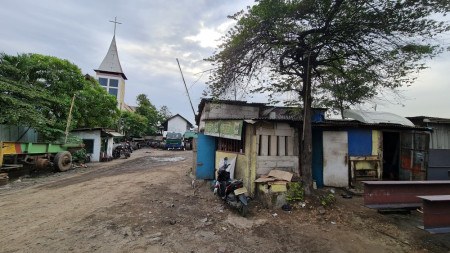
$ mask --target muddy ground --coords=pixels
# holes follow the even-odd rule
[[[250,204],[249,214],[247,218],[240,217],[235,210],[229,208],[213,195],[207,182],[196,181],[193,187],[190,172],[192,165],[192,151],[161,151],[150,149],[141,149],[132,153],[131,159],[120,159],[105,163],[89,164],[88,168],[77,168],[64,173],[45,173],[13,180],[9,185],[0,187],[0,252],[450,252],[450,234],[431,234],[418,228],[423,222],[422,213],[413,210],[410,214],[381,214],[362,206],[363,198],[355,196],[351,199],[340,198],[341,190],[335,188],[336,204],[325,206],[325,212],[312,200],[303,208],[299,206],[291,211],[263,209],[261,204],[255,201]],[[332,189],[323,189],[321,193],[327,193]]]

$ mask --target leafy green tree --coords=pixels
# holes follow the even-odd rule
[[[78,90],[83,89],[83,81],[84,77],[78,67],[66,60],[62,60],[55,57],[39,55],[40,54],[24,54],[17,56],[9,56],[5,54],[1,54],[1,61],[2,69],[8,69],[11,71],[3,72],[1,78],[9,80],[9,84],[15,87],[12,90],[17,90],[14,95],[17,99],[22,94],[27,93],[26,89],[29,89],[38,96],[45,98],[39,102],[39,98],[25,97],[16,101],[20,110],[14,112],[14,108],[10,107],[11,110],[2,112],[4,114],[3,121],[7,123],[22,124],[26,124],[37,128],[44,140],[54,140],[64,133],[68,113],[72,99],[73,94]],[[37,125],[32,121],[22,118],[23,120],[10,120],[15,118],[7,115],[17,114],[24,115],[33,113],[40,123]],[[11,91],[8,86],[2,96]],[[6,100],[1,100],[2,105],[7,104]],[[29,110],[32,106],[34,110]],[[41,105],[45,102],[45,106]]]
[[[21,125],[29,126],[37,130],[41,130],[41,126],[45,126],[50,121],[40,112],[49,110],[50,103],[58,101],[45,92],[45,88],[34,85],[30,85],[30,77],[24,72],[29,66],[29,59],[27,55],[11,56],[4,54],[0,54],[0,124]]]
[[[137,96],[137,100],[138,106],[135,112],[140,115],[145,117],[148,121],[148,125],[145,129],[144,133],[150,135],[156,134],[158,131],[158,123],[162,121],[162,118],[159,113],[155,106],[153,105],[145,94],[141,94]]]
[[[343,113],[345,109],[350,109],[352,106],[364,103],[369,99],[373,98],[378,94],[376,86],[371,85],[371,80],[366,77],[359,75],[359,73],[353,73],[349,71],[345,79],[339,72],[334,72],[327,74],[323,74],[319,79],[318,84],[314,87],[312,91],[315,97],[313,101],[313,106],[329,108],[335,115],[339,114],[344,119]]]
[[[120,115],[119,109],[117,107],[117,101],[115,97],[111,95],[102,87],[98,83],[94,78],[87,75],[84,89],[78,92],[76,98],[73,112],[74,118],[77,118],[75,128],[104,127],[113,128]]]
[[[438,14],[446,14],[450,8],[450,0],[425,0],[421,1],[409,0],[367,0],[363,1],[341,0],[257,0],[255,5],[232,16],[237,23],[225,36],[225,41],[216,53],[208,59],[215,65],[209,84],[209,93],[216,97],[224,96],[235,84],[252,85],[254,91],[267,92],[296,92],[303,105],[303,125],[300,136],[301,164],[302,181],[307,195],[312,193],[312,149],[311,108],[313,97],[312,91],[323,74],[339,73],[336,77],[341,84],[350,85],[354,73],[371,83],[361,85],[395,89],[413,81],[410,74],[423,68],[424,60],[441,52],[442,48],[436,39],[441,33],[450,30],[449,24],[434,20]]]
[[[37,129],[42,140],[49,141],[57,140],[65,131],[69,111],[74,93],[78,97],[74,106],[71,127],[111,126],[114,119],[118,114],[114,97],[109,95],[91,78],[87,80],[78,67],[68,61],[54,57],[35,54],[24,54],[13,56],[2,53],[0,57],[0,124],[24,125]]]
[[[161,123],[164,122],[173,116],[168,107],[164,105],[160,107],[159,114],[161,118]]]
[[[148,119],[144,116],[140,115],[136,113],[132,113],[128,111],[122,111],[120,119],[120,124],[121,124],[120,128],[124,131],[125,135],[127,138],[131,136],[142,136],[145,132],[148,126]]]

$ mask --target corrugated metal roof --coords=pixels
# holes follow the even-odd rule
[[[351,110],[344,110],[344,117],[348,118],[352,118],[358,121],[365,123],[387,123],[404,125],[409,126],[414,126],[414,125],[411,121],[406,118],[392,113],[386,112],[371,111]]]

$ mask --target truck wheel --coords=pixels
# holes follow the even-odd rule
[[[72,158],[71,153],[67,151],[62,151],[64,152],[58,152],[55,156],[53,161],[55,169],[56,169],[61,172],[66,171],[71,168],[72,164]]]
[[[185,144],[186,151],[187,150],[191,150],[192,149],[191,144],[191,142],[190,144],[189,142]]]

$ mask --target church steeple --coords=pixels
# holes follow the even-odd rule
[[[123,72],[119,59],[116,43],[115,37],[114,35],[109,48],[109,49],[98,69],[94,70],[98,73],[99,72],[113,73],[116,74],[121,74],[123,78],[123,79],[128,80]]]
[[[118,107],[121,111],[125,109],[124,97],[125,89],[125,81],[127,78],[123,71],[119,60],[116,42],[115,37],[116,28],[116,24],[122,24],[116,21],[109,21],[114,23],[114,34],[109,48],[107,53],[99,67],[99,68],[94,70],[97,75],[97,79],[100,85],[107,90],[109,94],[114,95],[117,99],[118,103]]]

